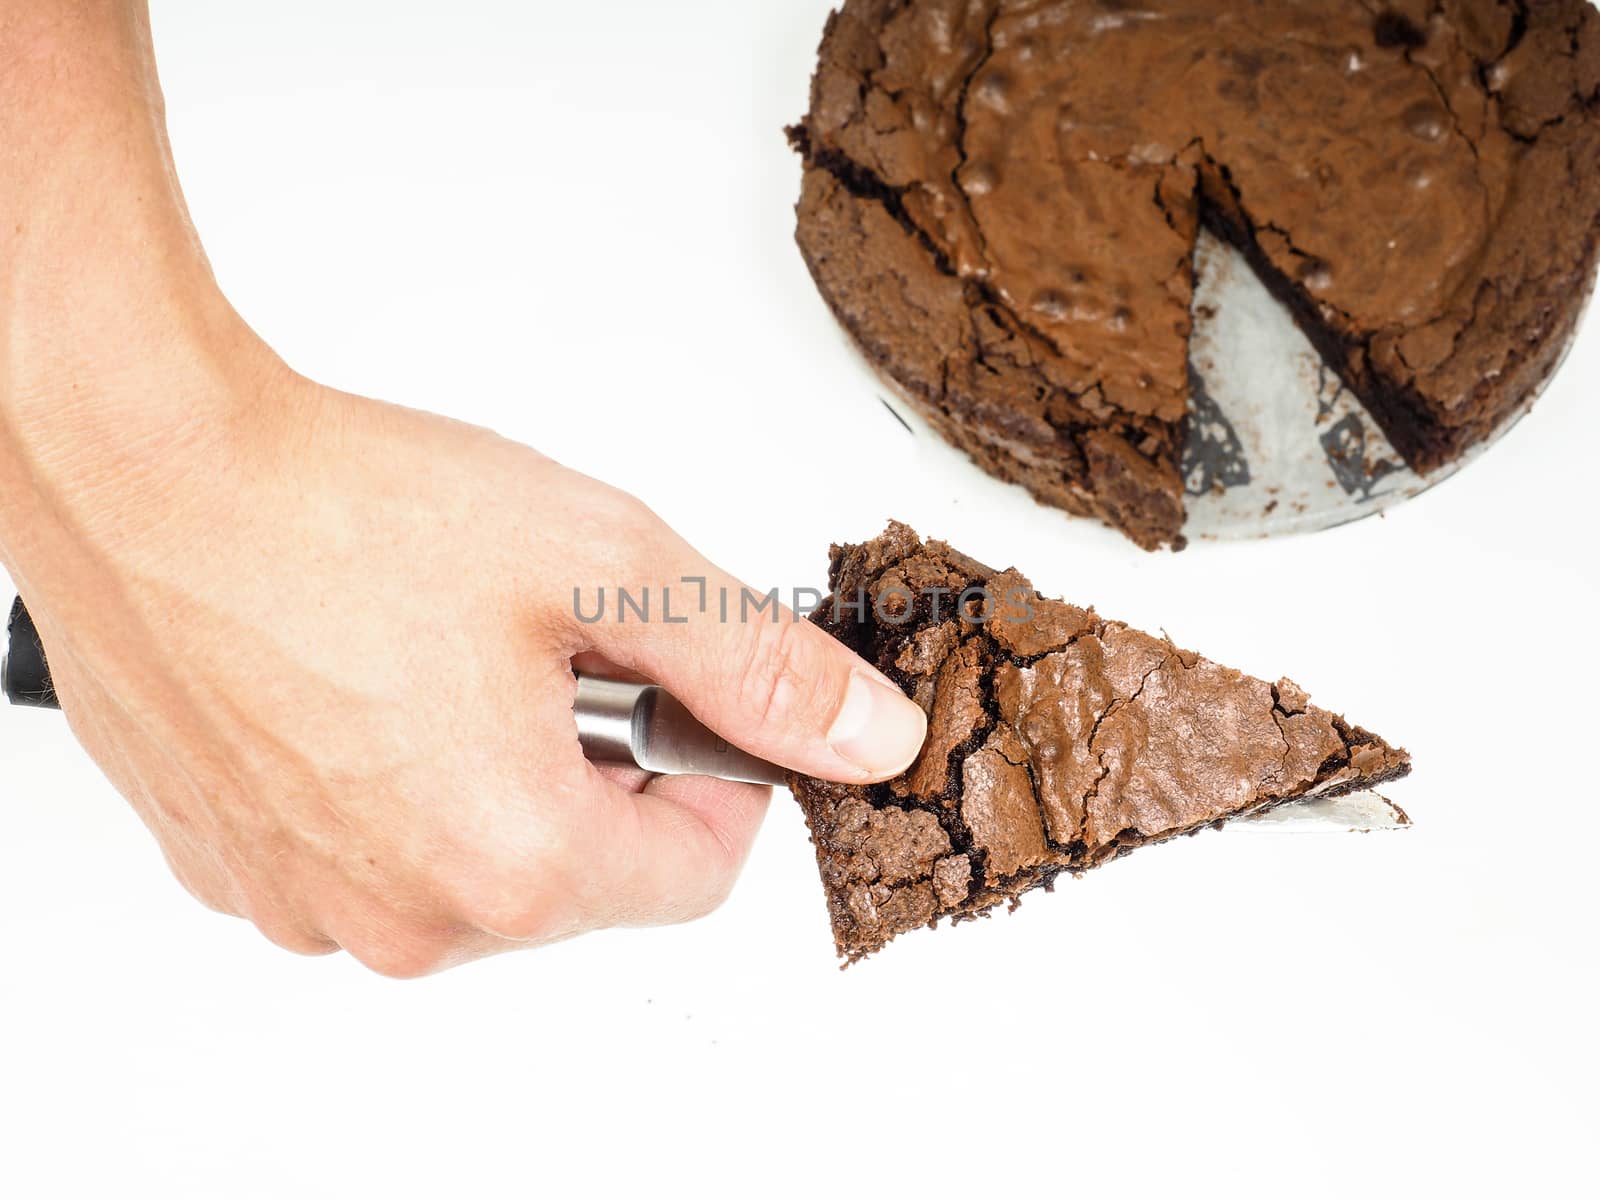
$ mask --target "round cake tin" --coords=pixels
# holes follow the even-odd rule
[[[1187,491],[1185,535],[1192,541],[1257,538],[1319,531],[1377,515],[1444,482],[1492,448],[1528,411],[1561,364],[1498,430],[1455,462],[1426,476],[1412,472],[1356,397],[1342,383],[1237,251],[1203,230],[1197,246],[1191,368],[1190,435],[1182,467]],[[856,352],[878,395],[928,448],[925,464],[959,492],[963,475],[982,474],[965,456],[948,448],[888,379]]]

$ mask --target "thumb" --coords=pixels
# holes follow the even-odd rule
[[[707,561],[651,514],[631,536],[609,541],[616,549],[593,567],[605,580],[574,591],[585,596],[579,626],[585,647],[664,686],[702,722],[740,749],[802,773],[839,782],[860,783],[889,779],[905,771],[919,754],[928,729],[925,714],[895,684],[822,630],[778,603],[773,595],[755,592]]]

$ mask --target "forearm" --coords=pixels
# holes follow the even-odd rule
[[[204,280],[205,261],[190,227],[172,169],[144,4],[134,0],[29,0],[0,8],[0,247],[8,326],[26,331],[115,327],[128,317],[119,306],[129,288],[138,287],[154,303],[172,302],[177,291]],[[0,390],[0,402],[13,407],[16,397]],[[28,369],[33,361],[9,364]]]
[[[185,210],[168,147],[145,6],[142,0],[29,0],[0,5],[0,557],[14,573],[62,550],[92,516],[136,513],[142,484],[196,424],[212,420],[207,398],[228,390],[194,385],[208,363],[223,363],[248,334],[219,293]],[[150,387],[151,379],[170,379],[171,387]]]

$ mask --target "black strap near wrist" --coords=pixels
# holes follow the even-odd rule
[[[12,705],[41,708],[60,708],[43,647],[36,628],[20,597],[13,604],[8,624],[8,650],[0,660],[0,689]]]

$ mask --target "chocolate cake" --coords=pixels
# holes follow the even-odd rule
[[[829,597],[812,619],[901,685],[929,714],[929,736],[922,754],[904,775],[886,784],[858,788],[797,776],[789,780],[812,832],[839,954],[853,963],[906,931],[947,918],[967,919],[1052,882],[1063,872],[1083,873],[1139,848],[1291,802],[1364,790],[1410,773],[1409,754],[1309,703],[1306,693],[1288,680],[1267,684],[1072,605],[1042,598],[1016,570],[996,571],[894,523],[878,540],[833,549]]]
[[[1239,248],[1413,468],[1425,473],[1453,460],[1520,409],[1557,364],[1593,278],[1600,227],[1600,21],[1588,0],[1150,0],[847,0],[826,26],[809,114],[789,134],[806,161],[797,239],[822,294],[865,353],[942,435],[992,473],[1071,513],[1099,516],[1144,547],[1181,546],[1193,249],[1202,224]]]

